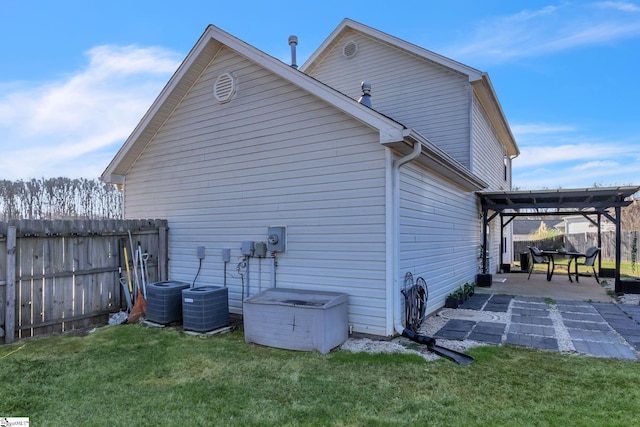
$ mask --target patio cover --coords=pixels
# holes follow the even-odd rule
[[[524,216],[533,214],[561,216],[572,215],[583,215],[598,227],[598,243],[601,247],[601,219],[603,215],[616,226],[615,292],[625,292],[620,280],[621,242],[621,233],[620,226],[621,208],[631,204],[630,196],[640,191],[640,186],[617,187],[522,191],[482,192],[477,193],[481,203],[483,215],[483,273],[487,274],[487,228],[490,221],[499,216],[501,220],[501,255],[503,251],[503,230],[516,216]],[[615,209],[615,214],[610,213],[610,209]],[[595,221],[590,217],[597,216]],[[509,218],[505,223],[504,217]]]

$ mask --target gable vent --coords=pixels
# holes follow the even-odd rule
[[[358,50],[358,46],[356,42],[354,41],[349,41],[344,45],[343,50],[343,55],[347,58],[351,58],[355,56]]]
[[[226,72],[218,76],[214,84],[213,92],[216,99],[221,103],[230,101],[234,94],[236,89],[235,78],[230,72]]]

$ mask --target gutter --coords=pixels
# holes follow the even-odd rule
[[[405,129],[402,135],[404,139],[382,144],[388,147],[393,148],[401,152],[406,152],[406,143],[421,145],[424,156],[419,159],[419,163],[435,173],[455,183],[466,191],[479,191],[487,188],[488,184],[474,174],[466,167],[453,158],[429,140],[413,129]]]
[[[402,336],[420,344],[426,345],[428,350],[453,361],[459,364],[467,365],[474,362],[473,357],[467,355],[447,348],[436,345],[436,340],[429,336],[420,334],[402,325],[399,271],[399,260],[400,226],[399,222],[400,216],[400,168],[404,165],[417,159],[422,153],[423,144],[419,141],[413,140],[413,148],[411,153],[397,160],[391,165],[392,175],[392,223],[392,273],[393,324],[395,331]],[[404,135],[408,137],[409,131]]]
[[[413,141],[413,149],[411,153],[393,162],[392,169],[392,222],[393,226],[392,237],[392,273],[393,293],[392,297],[393,301],[393,318],[394,328],[398,334],[402,334],[406,330],[402,324],[400,290],[400,282],[398,277],[399,269],[400,226],[399,222],[400,216],[400,168],[404,165],[418,158],[422,151],[422,144],[418,141]]]

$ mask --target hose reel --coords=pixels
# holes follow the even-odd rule
[[[425,319],[426,309],[428,297],[428,290],[426,282],[422,277],[418,277],[414,282],[412,272],[406,272],[404,280],[404,289],[400,292],[404,295],[405,301],[405,327],[410,330],[416,332],[418,331]]]

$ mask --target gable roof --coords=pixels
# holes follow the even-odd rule
[[[488,74],[436,53],[349,19],[344,19],[322,44],[299,69],[306,73],[311,72],[323,59],[328,53],[341,39],[343,35],[351,31],[356,31],[390,46],[463,75],[467,77],[472,87],[474,92],[485,111],[499,138],[510,157],[517,157],[520,152],[497,97]]]
[[[294,69],[288,65],[210,24],[150,107],[129,137],[102,174],[103,182],[121,182],[123,176],[143,151],[146,144],[150,141],[181,101],[220,49],[225,46],[312,94],[316,95],[335,107],[379,131],[381,144],[403,141],[405,126],[357,102],[324,84]]]
[[[414,130],[408,129],[400,123],[360,103],[319,81],[212,25],[209,25],[120,149],[102,174],[101,179],[105,182],[122,184],[128,171],[201,75],[222,47],[226,47],[333,106],[346,114],[378,131],[380,144],[391,147],[403,153],[410,150],[412,145],[418,143],[422,145],[422,155],[416,161],[434,169],[442,175],[469,190],[476,191],[487,187],[486,183],[472,173]]]

